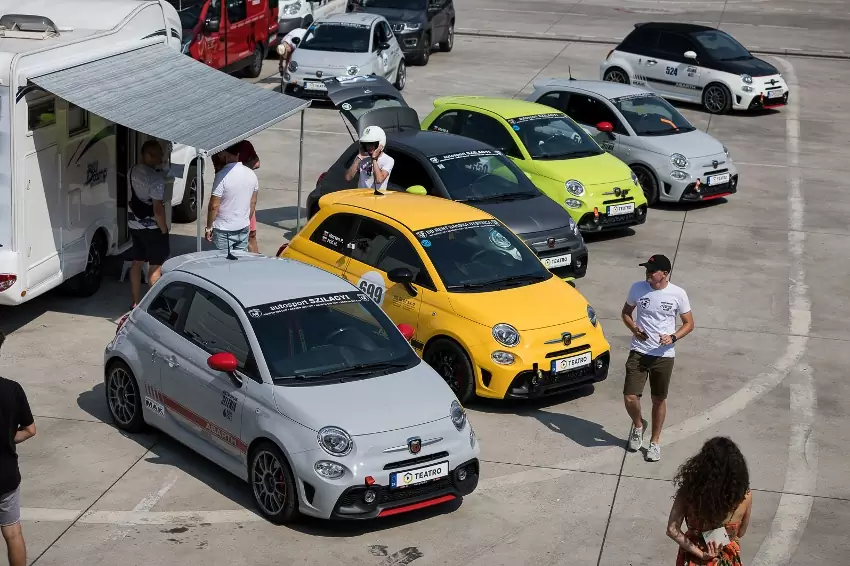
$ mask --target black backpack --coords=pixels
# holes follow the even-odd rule
[[[145,202],[138,198],[133,188],[132,177],[132,173],[135,166],[130,170],[130,174],[128,175],[130,188],[130,197],[129,208],[131,213],[138,219],[152,218],[154,214],[152,202],[151,203]]]

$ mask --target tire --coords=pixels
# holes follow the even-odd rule
[[[120,429],[132,433],[141,432],[145,427],[142,405],[142,394],[137,381],[132,371],[123,361],[115,361],[110,364],[105,379],[106,399],[110,414],[115,425]]]
[[[193,163],[189,168],[186,181],[183,198],[180,204],[173,209],[173,218],[175,222],[182,223],[191,223],[196,221],[198,213],[198,209],[199,203],[202,203],[203,195],[201,190],[201,199],[198,198],[197,183],[197,164]]]
[[[603,81],[613,82],[625,84],[630,84],[630,79],[628,73],[622,69],[618,67],[611,67],[604,73],[603,77]]]
[[[711,83],[703,90],[702,103],[703,107],[709,112],[713,114],[723,114],[728,113],[732,106],[732,98],[731,93],[727,87],[719,83]]]
[[[429,31],[423,40],[423,47],[422,51],[415,60],[415,64],[419,66],[426,66],[429,62],[432,45],[431,35]]]
[[[453,48],[454,36],[454,22],[452,22],[448,32],[447,39],[439,44],[439,47],[442,52],[451,52]]]
[[[648,202],[647,205],[651,206],[658,201],[660,192],[658,181],[652,171],[642,165],[635,164],[631,166],[631,168],[638,178],[639,183]]]
[[[259,77],[262,71],[263,62],[265,58],[265,50],[261,44],[257,44],[251,58],[251,62],[245,70],[246,77],[255,78]]]
[[[461,346],[451,339],[439,338],[429,345],[423,354],[423,360],[431,366],[449,385],[462,404],[468,402],[475,394],[475,380],[474,371],[468,355]]]
[[[66,285],[67,291],[71,294],[78,297],[90,297],[97,293],[102,283],[103,277],[103,263],[106,255],[107,247],[106,240],[101,231],[97,231],[92,239],[89,248],[86,266],[84,271],[76,275],[69,280]]]
[[[399,91],[403,90],[406,83],[406,64],[403,58],[400,61],[398,66],[396,80],[394,84],[395,88]]]
[[[251,452],[248,472],[249,482],[254,503],[262,516],[272,523],[279,525],[291,522],[298,516],[298,495],[295,485],[294,477],[287,461],[278,447],[270,441],[264,440],[257,445]],[[281,486],[284,490],[282,503],[278,503],[269,491],[270,484],[278,494]],[[278,471],[279,477],[275,477]]]

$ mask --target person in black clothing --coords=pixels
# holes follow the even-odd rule
[[[0,443],[0,530],[7,546],[9,566],[26,566],[26,548],[20,523],[20,488],[21,478],[16,449],[16,445],[36,435],[36,428],[26,395],[19,383],[0,377]],[[0,331],[0,348],[3,344],[6,336]]]

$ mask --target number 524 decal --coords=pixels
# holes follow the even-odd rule
[[[666,74],[669,75],[675,76],[679,73],[677,67],[672,67],[668,66],[667,68],[666,66]]]

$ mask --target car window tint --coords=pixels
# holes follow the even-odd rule
[[[349,241],[356,217],[350,214],[333,214],[323,221],[310,236],[311,241],[336,252],[343,254],[347,253],[346,245]]]
[[[368,218],[362,218],[358,230],[354,248],[351,252],[352,258],[365,264],[385,272],[401,267],[407,267],[414,275],[414,281],[418,284],[432,288],[433,286],[421,260],[410,242],[398,231],[387,225]]]
[[[550,107],[559,110],[563,111],[563,104],[562,97],[561,93],[556,91],[547,93],[540,97],[536,102]]]
[[[205,290],[197,289],[195,293],[188,311],[182,332],[185,337],[210,354],[229,352],[237,358],[240,368],[245,368],[250,352],[250,348],[240,323],[234,311],[219,297]]]
[[[460,129],[460,135],[472,138],[497,148],[507,155],[514,157],[521,158],[521,154],[509,132],[504,125],[494,118],[475,112],[469,112]]]
[[[426,169],[420,164],[419,160],[404,152],[392,149],[386,149],[384,152],[395,160],[388,184],[398,186],[401,190],[405,190],[411,186],[420,185],[425,187],[429,194],[433,194],[433,183]]]
[[[170,283],[162,289],[156,297],[152,301],[147,310],[150,315],[172,329],[174,329],[181,315],[185,313],[189,297],[186,284],[181,283]]]
[[[684,53],[691,50],[696,51],[696,47],[694,43],[684,36],[670,32],[662,31],[660,36],[658,50],[659,54],[664,56],[675,62],[685,62]]]
[[[376,25],[373,30],[372,51],[378,51],[380,43],[382,43],[381,38],[380,26]]]
[[[618,133],[624,133],[624,130],[614,112],[602,101],[592,96],[575,93],[571,93],[567,105],[566,113],[578,123],[594,127],[601,122],[610,122]]]
[[[645,54],[652,51],[657,47],[659,34],[657,29],[635,28],[624,40],[617,49],[623,51],[641,54]]]
[[[231,24],[239,22],[247,18],[247,9],[246,0],[227,0],[227,12],[228,20]]]
[[[460,112],[452,110],[443,113],[435,120],[429,128],[430,130],[450,133],[454,132],[457,125],[457,120]]]

